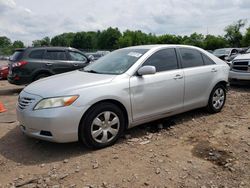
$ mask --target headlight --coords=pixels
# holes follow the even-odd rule
[[[77,95],[75,96],[70,96],[60,97],[50,98],[44,99],[39,102],[38,103],[34,108],[34,110],[44,109],[51,108],[62,107],[71,105],[79,96]]]

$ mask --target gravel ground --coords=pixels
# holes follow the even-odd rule
[[[0,114],[0,187],[51,187],[55,188],[64,187],[185,187],[215,188],[232,187],[250,187],[250,87],[233,87],[229,92],[225,107],[221,113],[210,115],[203,109],[196,110],[163,120],[140,126],[127,131],[124,137],[120,139],[118,143],[111,147],[100,150],[88,150],[79,143],[61,144],[51,143],[28,138],[20,132],[15,114],[15,106],[21,87],[9,85],[6,81],[0,81],[0,100],[9,111]]]

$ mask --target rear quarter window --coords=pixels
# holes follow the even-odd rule
[[[17,52],[16,50],[10,58],[10,61],[19,61],[23,56],[24,50],[18,50]]]
[[[202,57],[205,65],[211,65],[215,64],[215,62],[209,58],[209,57],[203,54],[202,53]]]

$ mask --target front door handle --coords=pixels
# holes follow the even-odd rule
[[[217,69],[213,68],[212,67],[211,72],[217,72]]]
[[[51,66],[53,64],[51,63],[46,63],[47,66]]]
[[[184,77],[182,75],[178,74],[176,75],[175,75],[174,79],[177,80],[178,79],[182,79]]]
[[[73,66],[78,67],[80,65],[76,64],[73,64]]]

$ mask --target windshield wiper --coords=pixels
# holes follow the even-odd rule
[[[101,73],[94,70],[83,70],[84,72],[93,73],[101,74]]]

